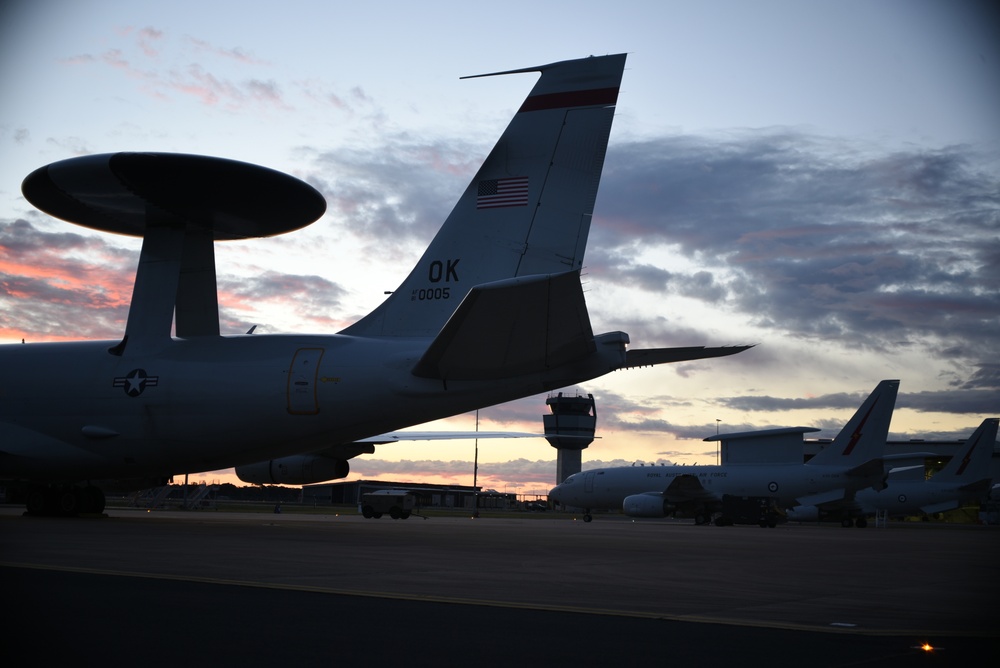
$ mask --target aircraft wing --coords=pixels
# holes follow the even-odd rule
[[[948,511],[959,507],[963,504],[974,499],[980,502],[988,497],[992,486],[992,478],[985,478],[957,487],[949,498],[920,506],[920,510],[927,514],[931,514]],[[933,478],[925,484],[934,485]]]
[[[961,504],[958,497],[934,503],[927,504],[920,506],[920,511],[928,515],[944,512],[958,508]]]
[[[350,443],[335,445],[306,453],[310,455],[332,457],[340,459],[349,459],[362,454],[371,454],[375,452],[374,446],[384,444],[408,441],[463,440],[513,438],[545,438],[546,434],[540,433],[509,431],[395,431],[357,440]],[[557,436],[561,439],[571,439],[576,438],[590,440],[597,437],[563,434],[549,434],[549,436]]]
[[[846,488],[837,488],[809,496],[801,497],[796,499],[797,505],[804,506],[815,506],[819,507],[840,502],[847,504],[853,503],[853,499],[845,499]]]
[[[842,499],[820,503],[819,505],[810,504],[797,505],[786,510],[788,519],[795,521],[819,521],[820,513],[852,517],[866,513],[874,513],[875,509],[861,503],[855,499]]]
[[[346,477],[350,469],[349,460],[363,454],[374,454],[376,445],[411,440],[431,440],[497,438],[544,438],[546,434],[508,431],[437,432],[425,431],[398,431],[383,434],[351,442],[331,445],[314,451],[234,467],[241,481],[257,484],[281,484],[304,485]],[[587,436],[552,434],[564,438],[579,438],[591,441]]]
[[[622,368],[633,368],[668,363],[672,363],[733,355],[753,347],[755,345],[741,345],[737,346],[706,347],[701,346],[643,349],[631,349],[627,351],[625,364]]]
[[[359,440],[355,443],[369,443],[375,445],[391,443],[409,440],[419,441],[473,439],[522,438],[545,438],[547,434],[541,433],[506,431],[427,432],[421,431],[397,431]],[[562,438],[577,438],[590,440],[597,437],[556,434],[548,434]]]
[[[310,452],[303,455],[294,455],[291,457],[306,456],[315,456],[315,457],[336,459],[345,461],[363,454],[373,454],[375,451],[375,443],[359,441],[348,443],[338,444],[326,447],[317,451]]]

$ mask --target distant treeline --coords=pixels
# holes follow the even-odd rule
[[[287,487],[275,485],[271,486],[237,486],[229,483],[219,485],[214,497],[218,500],[227,499],[241,501],[251,501],[273,503],[301,503],[302,492],[300,488]]]

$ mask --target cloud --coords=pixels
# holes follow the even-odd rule
[[[244,113],[249,109],[291,109],[280,86],[275,80],[242,75],[242,67],[253,67],[255,73],[268,64],[240,48],[222,48],[192,37],[176,40],[165,31],[150,27],[140,29],[125,27],[117,31],[118,38],[126,41],[97,54],[85,53],[62,59],[63,63],[79,66],[102,64],[139,82],[139,91],[159,100],[169,99],[172,94],[194,99],[203,105],[225,109],[228,113]]]
[[[171,90],[197,99],[204,105],[221,107],[231,112],[243,111],[248,105],[286,109],[292,108],[285,102],[280,86],[273,80],[262,80],[255,78],[237,80],[211,72],[198,64],[192,64],[181,70],[172,70],[165,76],[157,75],[155,79],[146,79],[159,91]]]
[[[986,389],[960,389],[944,391],[927,391],[905,394],[901,394],[897,400],[897,408],[908,408],[921,412],[938,412],[987,416],[1000,415],[1000,393],[997,389],[1000,385],[996,377],[996,371],[994,367],[994,376],[987,382],[991,385]]]
[[[137,45],[147,57],[154,58],[159,55],[159,50],[157,46],[164,37],[164,33],[160,30],[150,27],[146,27],[138,30],[128,28],[120,32],[124,35],[135,34]]]
[[[888,351],[904,346],[919,346],[930,355],[961,364],[953,384],[993,382],[997,375],[983,371],[1000,355],[1000,290],[1000,190],[992,165],[997,157],[966,146],[882,153],[875,147],[769,129],[736,133],[720,138],[681,136],[623,143],[609,149],[587,263],[595,279],[665,296],[682,296],[741,317],[756,328],[778,332],[804,340],[831,341],[845,349]],[[638,260],[658,248],[684,260],[679,270]]]
[[[329,215],[335,220],[348,221],[343,230],[367,242],[379,253],[395,253],[415,242],[423,244],[433,237],[479,164],[478,160],[470,158],[470,147],[461,143],[419,142],[405,135],[386,136],[387,143],[372,149],[356,149],[341,147],[314,155],[315,176],[310,181],[327,199]]]
[[[398,480],[402,477],[411,476],[415,478],[442,478],[457,484],[471,484],[473,462],[460,460],[441,461],[437,460],[388,461],[361,456],[350,461],[352,475],[358,475],[365,479],[385,478]],[[530,460],[521,458],[504,462],[480,462],[477,483],[485,487],[501,487],[508,481],[519,486],[538,486],[546,491],[555,485],[556,460]],[[586,469],[633,465],[632,461],[620,459],[607,460],[588,460],[585,465]],[[657,464],[670,462],[664,459],[657,459]]]
[[[47,232],[22,219],[0,223],[0,334],[6,337],[42,340],[114,338],[123,331],[131,294],[132,278],[138,256],[132,251],[108,244],[101,237],[70,232]]]
[[[346,291],[341,286],[322,277],[314,275],[301,275],[266,271],[247,277],[225,276],[218,279],[220,318],[229,326],[230,330],[245,331],[248,324],[262,324],[261,333],[274,333],[267,324],[265,312],[271,307],[292,315],[301,323],[316,331],[334,331],[347,325],[341,317],[341,300]]]
[[[922,412],[940,412],[962,414],[992,415],[1000,410],[999,396],[996,389],[963,389],[965,390],[927,391],[911,393],[899,392],[895,408],[906,408]],[[751,396],[725,397],[717,400],[721,405],[734,410],[771,413],[798,410],[857,409],[868,395],[862,393],[833,393],[815,397],[799,398],[782,398],[766,396]]]
[[[24,219],[0,223],[0,334],[7,338],[24,338],[30,341],[65,339],[110,339],[121,336],[127,318],[138,257],[138,251],[118,246],[119,237],[44,231]],[[264,271],[247,276],[220,273],[218,280],[221,319],[224,333],[244,332],[252,324],[264,324],[269,307],[289,312],[300,322],[321,331],[335,331],[346,324],[339,315],[341,299],[346,292],[342,287],[322,277]]]
[[[226,48],[219,47],[207,41],[189,36],[184,38],[185,43],[191,46],[196,53],[205,54],[233,60],[241,64],[247,65],[251,65],[256,67],[270,65],[267,61],[256,58],[252,53],[240,47]]]

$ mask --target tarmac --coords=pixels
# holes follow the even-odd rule
[[[596,516],[589,524],[568,513],[541,517],[446,517],[364,520],[358,513],[298,514],[110,510],[100,518],[41,518],[22,516],[23,508],[0,506],[0,589],[3,593],[5,640],[0,659],[12,667],[36,660],[84,665],[227,665],[281,663],[433,666],[465,664],[574,666],[663,665],[680,661],[697,665],[848,666],[972,665],[998,653],[997,597],[1000,592],[1000,527],[904,523],[861,529],[792,523],[773,528],[695,526],[688,522]]]

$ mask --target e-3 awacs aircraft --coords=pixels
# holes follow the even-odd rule
[[[349,459],[373,448],[359,439],[590,380],[617,369],[729,355],[748,346],[628,350],[625,332],[593,334],[580,282],[580,271],[625,60],[623,54],[559,62],[510,72],[539,72],[536,84],[408,277],[376,310],[335,335],[220,335],[214,251],[216,241],[272,236],[303,227],[323,216],[327,205],[319,192],[295,178],[257,166],[213,157],[159,153],[120,153],[85,156],[52,163],[29,174],[21,186],[26,199],[48,214],[91,228],[144,238],[127,323],[121,340],[0,346],[0,479],[24,497],[29,513],[72,513],[103,510],[106,481],[130,481],[134,490],[174,475],[304,455],[325,465],[324,478],[347,475]]]

